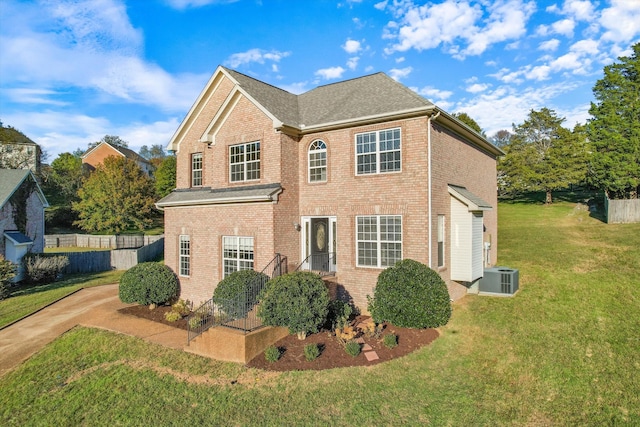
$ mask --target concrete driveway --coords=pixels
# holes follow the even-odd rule
[[[13,369],[62,334],[77,325],[100,328],[141,338],[147,341],[182,350],[186,346],[187,332],[164,324],[121,314],[117,310],[131,305],[120,302],[118,295],[118,285],[114,284],[83,289],[0,331],[0,376]]]

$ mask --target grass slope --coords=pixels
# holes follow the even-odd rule
[[[0,378],[0,425],[277,425],[396,425],[400,424],[473,425],[640,425],[640,339],[640,282],[636,271],[640,257],[640,225],[606,225],[590,217],[585,209],[576,209],[574,203],[562,202],[549,207],[527,204],[500,204],[499,264],[520,269],[520,292],[513,298],[467,297],[455,305],[452,320],[441,331],[443,335],[430,346],[398,360],[367,368],[349,368],[318,372],[271,373],[247,369],[237,365],[213,361],[105,331],[76,328],[54,342],[15,370]]]

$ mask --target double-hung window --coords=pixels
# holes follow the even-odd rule
[[[402,217],[399,215],[382,215],[378,216],[356,216],[357,234],[357,265],[359,266],[383,268],[391,266],[402,259]]]
[[[235,182],[256,180],[260,180],[260,144],[259,141],[229,146],[229,163],[230,181]]]
[[[190,254],[191,250],[190,245],[190,235],[179,235],[179,272],[180,276],[190,276]]]
[[[203,153],[193,153],[191,156],[191,186],[194,187],[198,186],[202,186],[203,168]]]
[[[223,273],[225,277],[236,271],[253,269],[254,265],[254,241],[253,237],[227,236],[223,236]]]
[[[308,153],[309,171],[309,182],[325,182],[327,179],[327,150],[326,143],[321,140],[316,140],[310,145]]]
[[[359,175],[396,172],[401,170],[401,133],[400,128],[356,134],[356,174]]]
[[[438,215],[437,220],[438,221],[437,226],[437,267],[443,267],[445,263],[445,215]]]

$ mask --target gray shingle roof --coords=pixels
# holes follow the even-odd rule
[[[30,171],[27,169],[0,169],[0,208],[2,208],[19,186],[26,178]]]
[[[492,206],[481,198],[470,191],[466,187],[450,184],[449,185],[449,191],[453,190],[454,193],[464,199],[465,204],[474,210],[492,210]],[[468,205],[471,204],[471,206]]]
[[[339,121],[343,121],[373,116],[389,114],[415,109],[432,107],[434,104],[382,73],[374,74],[318,87],[300,95],[295,95],[235,71],[223,67],[239,84],[246,92],[275,116],[279,120],[285,124],[300,129],[306,127]]]
[[[209,187],[182,189],[178,189],[169,194],[156,203],[157,207],[162,208],[171,206],[207,204],[217,204],[251,202],[276,201],[279,193],[283,191],[280,183],[269,184],[238,187],[213,189]]]
[[[15,243],[13,244],[21,245],[32,244],[34,243],[32,239],[22,233],[18,231],[6,231],[8,232],[4,232],[4,236],[9,238]]]

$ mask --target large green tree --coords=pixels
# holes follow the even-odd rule
[[[43,190],[47,198],[51,205],[51,209],[47,210],[46,214],[47,224],[54,227],[68,227],[72,225],[74,221],[78,219],[77,214],[72,209],[72,204],[79,200],[78,192],[82,185],[87,173],[83,168],[81,159],[70,153],[62,153],[53,161],[47,171],[46,178],[44,181]]]
[[[572,132],[562,126],[564,119],[548,108],[543,108],[539,111],[531,110],[526,120],[521,124],[513,127],[513,134],[508,143],[502,148],[507,154],[499,161],[498,170],[501,177],[500,183],[502,193],[516,193],[540,191],[544,191],[546,195],[545,202],[548,204],[552,203],[552,191],[568,188],[572,184],[578,184],[584,180],[586,172],[587,151],[586,146],[586,134],[583,127],[578,125]]]
[[[485,136],[485,134],[483,130],[479,124],[471,117],[466,113],[464,112],[457,112],[459,113],[454,113],[453,116],[468,126],[479,134],[483,136]]]
[[[606,193],[609,198],[637,198],[640,191],[640,42],[632,47],[633,52],[631,56],[618,58],[618,62],[604,67],[604,77],[597,81],[593,89],[596,102],[591,104],[590,113],[592,117],[588,124],[588,133],[593,153],[589,169],[589,182]]]
[[[161,198],[169,194],[176,186],[176,158],[173,154],[169,156],[165,157],[158,167],[155,173],[155,187],[157,195]]]
[[[74,224],[89,232],[105,231],[112,233],[119,233],[131,229],[143,230],[150,227],[153,222],[155,191],[153,181],[139,167],[134,161],[123,157],[110,156],[105,159],[84,183],[78,193],[80,200],[73,204],[73,208],[78,214],[79,219]]]

